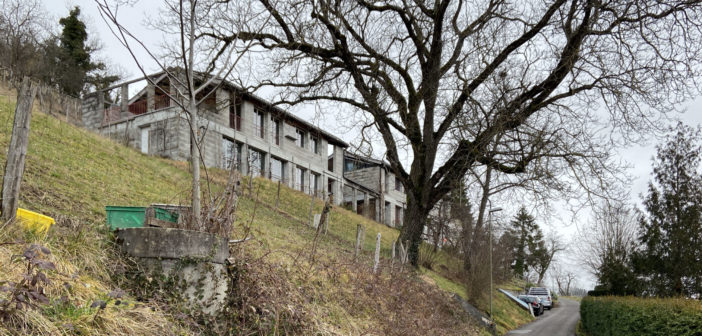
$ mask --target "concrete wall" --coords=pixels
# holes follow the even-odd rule
[[[189,130],[187,122],[179,112],[174,108],[170,108],[141,115],[128,120],[97,128],[101,134],[114,140],[124,145],[133,147],[137,149],[142,149],[142,131],[148,132],[148,154],[179,160],[187,160],[189,157]]]
[[[402,213],[406,207],[406,193],[395,190],[395,175],[378,166],[355,170],[343,174],[346,178],[376,192],[381,193],[376,202],[376,212],[377,216],[376,220],[389,226],[393,227],[401,225],[401,221],[403,217],[403,213],[400,214],[400,222],[396,221],[396,207],[402,208]],[[344,191],[344,198],[349,202],[352,198],[351,189]]]
[[[369,189],[376,191],[380,191],[379,184],[379,179],[380,179],[378,167],[370,167],[368,168],[360,169],[344,173],[344,176],[349,179]]]
[[[84,96],[82,103],[82,119],[84,127],[90,130],[97,130],[102,123],[103,114],[99,102],[99,92],[95,92]]]

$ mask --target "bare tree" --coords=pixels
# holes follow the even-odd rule
[[[542,284],[547,271],[548,271],[557,253],[565,251],[565,245],[561,242],[559,237],[552,233],[546,240],[544,248],[542,252],[537,257],[533,267],[537,275],[537,284]]]
[[[48,26],[45,22],[46,14],[38,0],[0,0],[0,65],[11,69],[18,78],[25,76],[32,76],[40,65],[40,45]]]
[[[576,280],[577,276],[573,272],[567,271],[561,267],[562,266],[555,262],[551,269],[551,275],[557,286],[559,295],[572,296],[571,288],[576,286]]]
[[[411,240],[410,259],[416,265],[419,242],[429,211],[469,169],[481,165],[509,174],[523,173],[551,152],[539,138],[552,134],[566,135],[563,140],[592,136],[595,131],[583,132],[605,125],[628,141],[658,126],[651,121],[675,109],[677,103],[693,95],[695,71],[701,59],[700,5],[698,1],[664,2],[653,0],[630,2],[579,0],[559,0],[516,2],[493,0],[470,2],[461,0],[407,1],[252,0],[233,3],[231,12],[249,11],[243,30],[219,31],[221,41],[258,41],[270,51],[270,65],[262,69],[268,74],[261,84],[285,88],[282,104],[322,100],[345,103],[361,113],[362,132],[376,132],[382,138],[392,170],[406,188],[408,209],[400,238]],[[495,138],[512,139],[507,148],[492,150]],[[413,162],[407,167],[403,166],[399,152],[406,147]],[[458,126],[472,128],[465,136],[449,137]],[[562,160],[577,159],[579,154],[565,151]],[[584,147],[585,154],[599,149]],[[527,132],[546,128],[549,132]],[[608,113],[594,113],[599,107]],[[231,15],[233,22],[242,17]]]
[[[632,209],[626,203],[609,201],[601,203],[594,211],[594,219],[580,230],[578,239],[580,242],[577,246],[583,262],[590,270],[593,275],[598,275],[601,267],[608,257],[616,257],[618,262],[624,264],[628,263],[627,259],[636,246],[637,242],[637,221]]]
[[[165,8],[158,20],[150,24],[174,39],[164,44],[165,56],[159,57],[157,52],[149,49],[134,32],[125,27],[118,16],[118,5],[110,6],[106,0],[96,0],[103,18],[113,29],[113,33],[130,53],[142,73],[150,84],[156,85],[144,70],[143,61],[136,57],[135,49],[140,48],[146,51],[173,83],[178,94],[174,96],[164,90],[164,93],[182,109],[189,123],[191,143],[190,161],[192,172],[192,220],[201,231],[204,223],[201,219],[201,187],[200,180],[201,146],[204,130],[199,106],[206,100],[213,95],[237,66],[245,50],[254,43],[245,43],[241,49],[231,42],[210,38],[217,31],[216,18],[228,7],[226,2],[211,0],[190,1],[178,0],[164,0],[163,4]]]

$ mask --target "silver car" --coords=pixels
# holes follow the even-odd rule
[[[543,287],[531,287],[528,292],[527,295],[533,295],[537,296],[541,299],[543,304],[546,309],[550,310],[552,306],[552,299],[550,293],[550,292],[547,288]]]

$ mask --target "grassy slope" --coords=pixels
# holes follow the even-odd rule
[[[16,321],[33,334],[71,334],[78,330],[85,334],[187,334],[187,329],[158,308],[131,304],[126,307],[110,307],[96,317],[97,310],[88,307],[95,299],[102,299],[122,281],[110,276],[116,257],[104,226],[104,205],[145,205],[151,203],[182,203],[188,192],[188,173],[186,164],[150,157],[40,113],[35,113],[32,120],[30,142],[22,188],[20,206],[56,217],[58,221],[45,237],[27,236],[12,226],[0,226],[0,243],[18,239],[44,244],[54,252],[48,258],[57,264],[60,272],[51,274],[52,282],[47,291],[53,303],[40,309],[28,311],[27,315]],[[307,331],[325,334],[475,334],[476,330],[446,294],[406,273],[394,271],[386,263],[380,276],[371,275],[370,268],[376,233],[382,233],[382,256],[389,256],[391,243],[397,236],[397,231],[338,208],[332,212],[328,236],[321,237],[315,263],[310,261],[309,254],[314,231],[305,226],[310,208],[310,197],[283,187],[279,211],[273,208],[277,185],[267,180],[256,180],[253,190],[258,199],[242,197],[238,211],[238,221],[242,228],[250,223],[255,239],[244,244],[235,252],[241,259],[256,265],[247,276],[254,282],[247,284],[261,291],[250,295],[252,302],[275,312],[275,325],[269,329],[273,335],[288,330],[278,322],[289,315],[289,321],[303,326]],[[7,148],[12,125],[14,93],[0,90],[0,148]],[[0,245],[0,281],[19,279],[22,265],[10,263],[10,256],[22,252],[23,244]],[[352,249],[357,224],[365,225],[364,253],[359,263],[352,262]],[[250,323],[252,329],[266,330],[265,318]],[[13,332],[4,325],[0,325],[0,335]],[[212,169],[213,177],[221,179],[223,172]],[[323,203],[316,201],[313,211],[320,212]],[[265,292],[280,293],[274,297],[266,297]],[[68,296],[68,303],[57,300],[62,296]],[[0,158],[4,163],[5,153],[3,149]]]
[[[111,256],[104,229],[104,204],[141,204],[157,201],[161,202],[170,200],[164,195],[175,194],[187,173],[167,162],[139,155],[128,149],[35,111],[32,120],[29,146],[19,206],[59,218],[70,215],[72,220],[60,220],[60,225],[55,225],[45,238],[20,233],[15,226],[0,225],[0,242],[10,242],[18,239],[47,246],[53,253],[47,258],[56,264],[59,272],[51,274],[52,282],[46,290],[53,303],[40,310],[29,310],[23,318],[17,322],[25,328],[24,333],[49,335],[81,333],[92,334],[177,334],[183,330],[177,325],[173,325],[167,315],[154,307],[137,306],[109,307],[96,318],[97,309],[88,308],[94,300],[103,299],[114,288],[110,280],[108,267]],[[0,88],[0,160],[4,161],[10,138],[14,108],[14,93]],[[23,244],[0,245],[0,280],[19,280],[23,265],[10,262],[10,257],[23,251]],[[4,327],[8,324],[0,324],[0,334],[13,333]],[[69,300],[63,304],[57,299],[65,295]],[[154,172],[150,174],[135,174],[142,171]]]
[[[497,328],[498,334],[503,335],[509,331],[531,321],[533,318],[527,311],[519,307],[506,296],[495,289],[493,292],[493,313],[495,317],[495,321]],[[438,287],[445,291],[455,293],[461,296],[462,298],[467,299],[465,289],[462,285],[451,280],[434,271],[422,269],[422,272],[435,282]],[[519,290],[519,288],[514,288],[508,284],[503,284],[496,287],[511,290]],[[479,308],[485,311],[490,309],[482,306]]]

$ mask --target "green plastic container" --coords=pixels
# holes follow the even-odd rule
[[[172,223],[176,223],[178,222],[179,214],[176,212],[174,212],[164,209],[158,207],[154,207],[154,217],[157,219],[170,222]]]
[[[125,228],[144,227],[146,207],[118,206],[106,206],[107,220],[107,224],[111,230]]]

